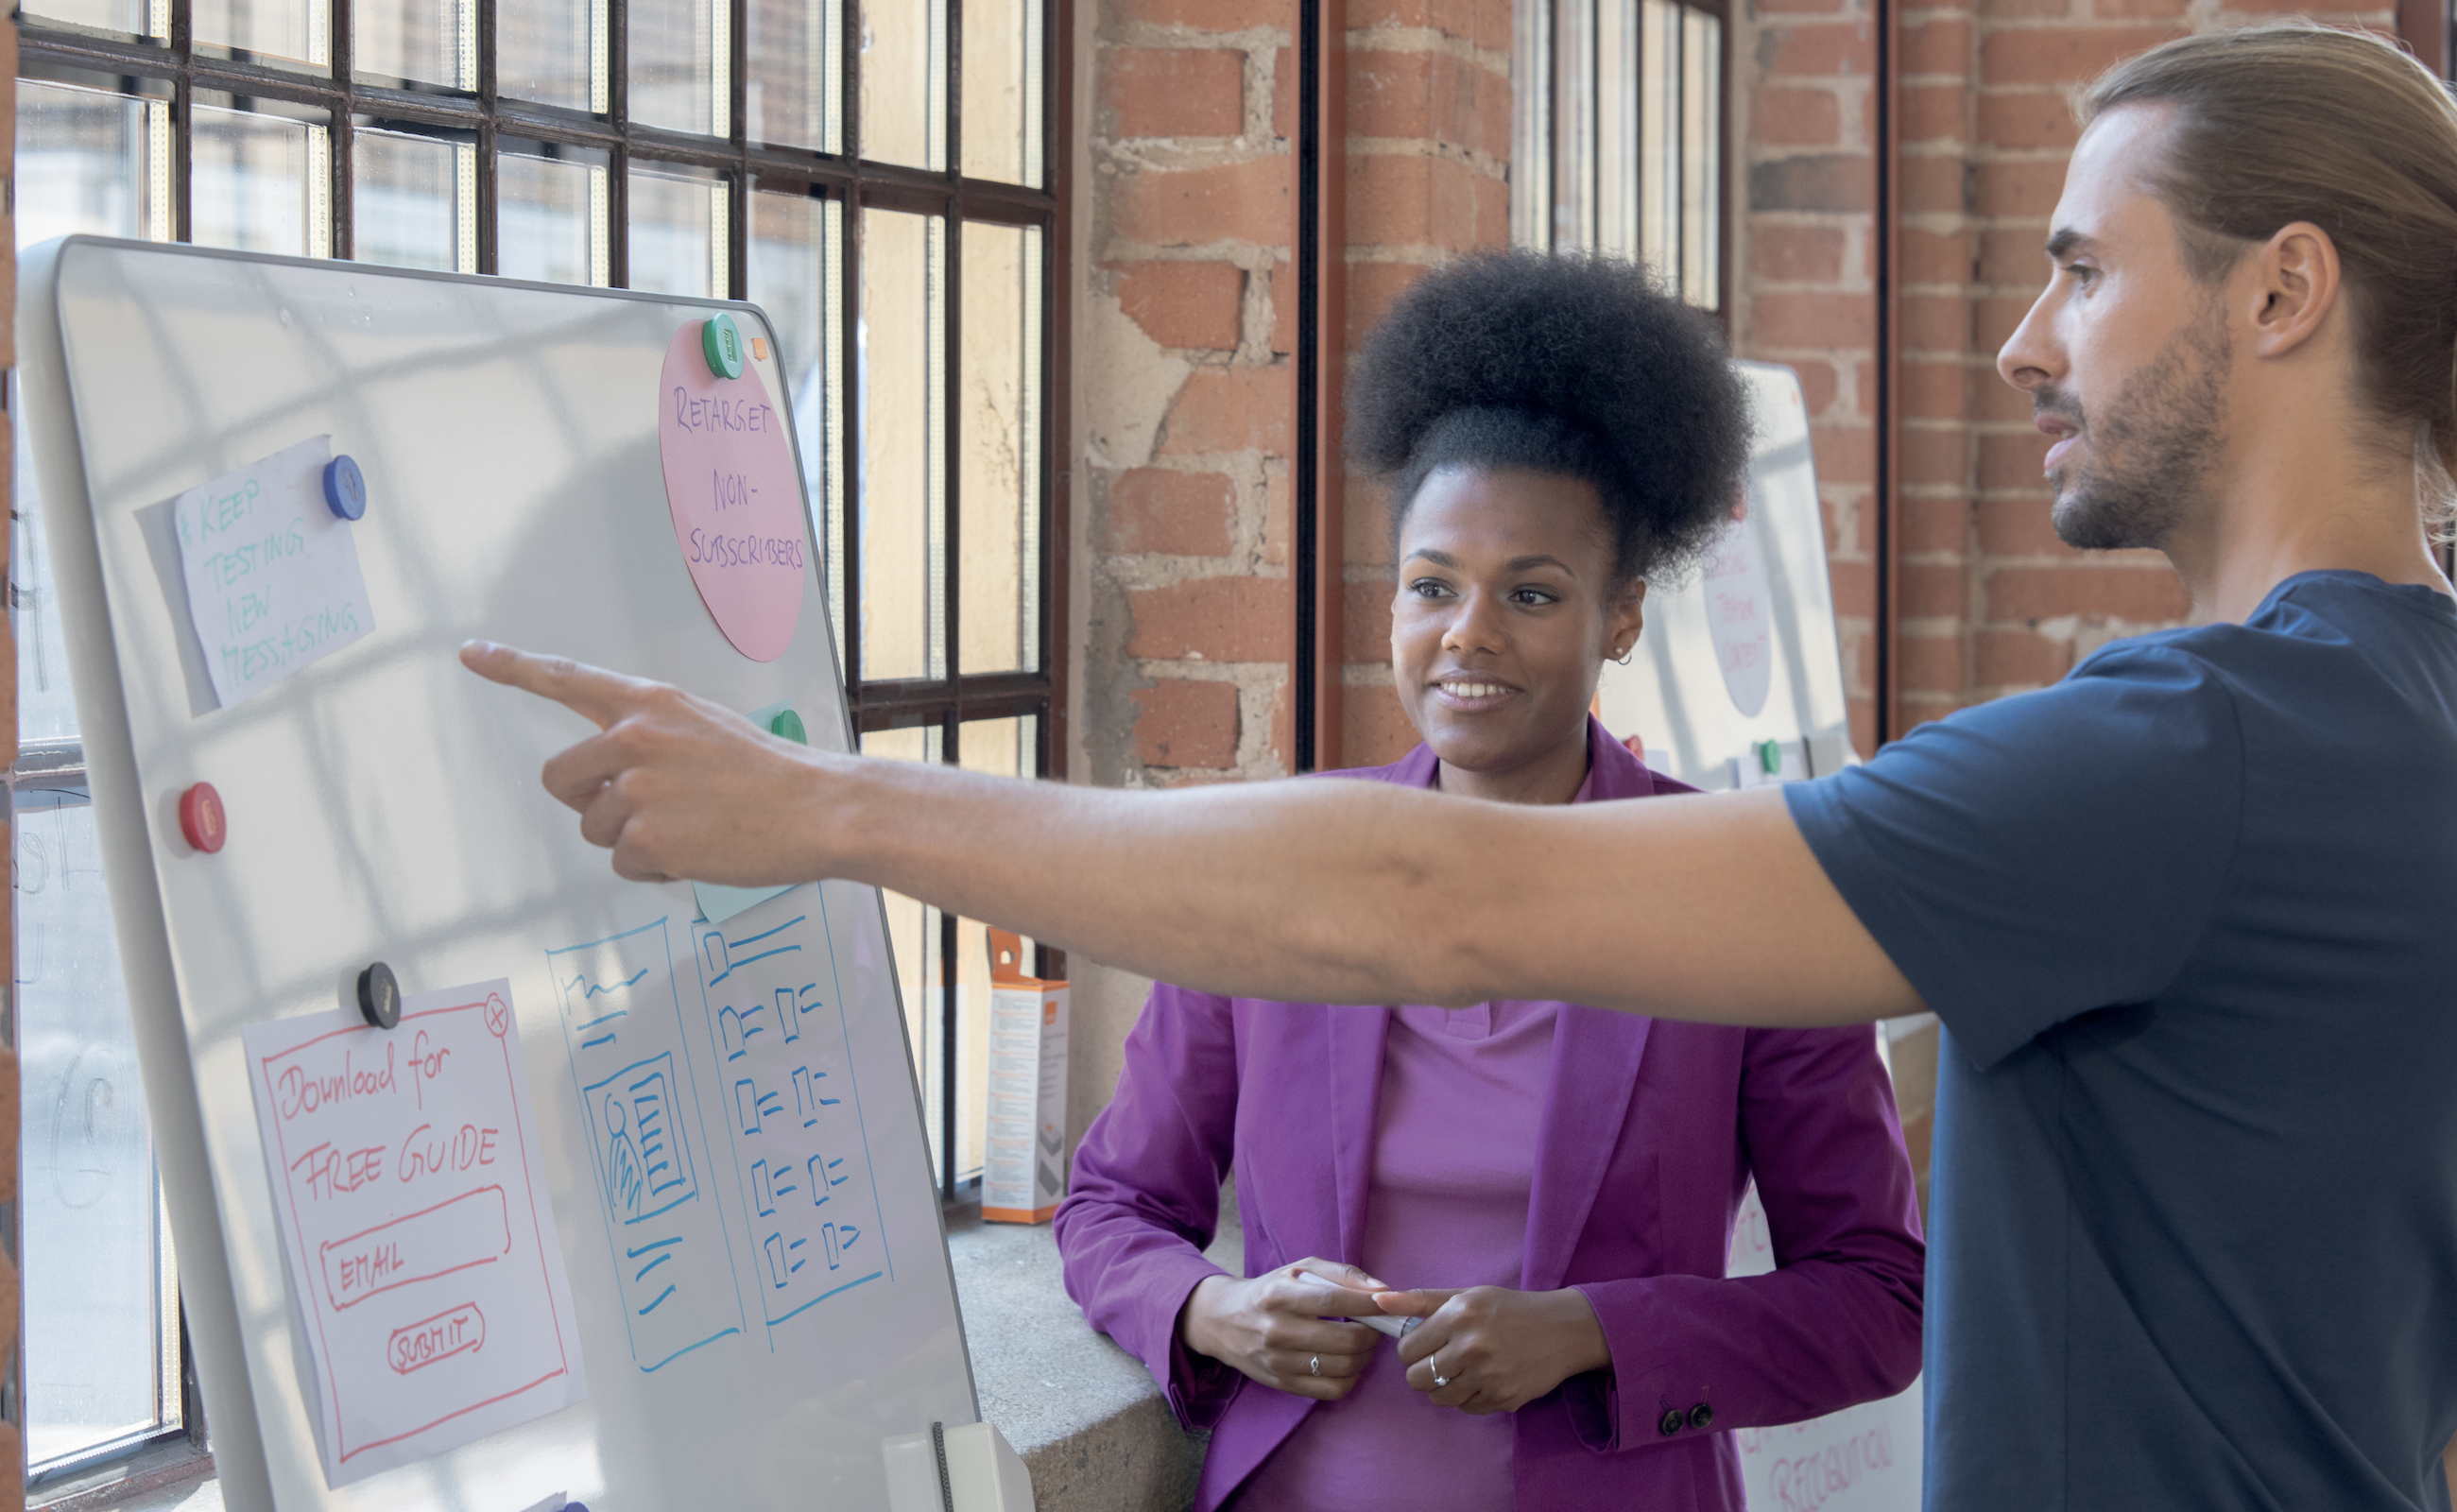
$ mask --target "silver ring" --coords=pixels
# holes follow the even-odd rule
[[[1309,1367],[1311,1375],[1318,1377],[1321,1373],[1319,1366],[1319,1355],[1311,1357]]]
[[[1439,1373],[1436,1351],[1435,1355],[1428,1357],[1428,1362],[1433,1365],[1435,1373],[1434,1377],[1435,1386],[1439,1388],[1445,1388],[1451,1383],[1449,1378]]]

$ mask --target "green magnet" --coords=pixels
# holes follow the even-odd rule
[[[703,327],[703,349],[709,367],[715,376],[727,379],[740,378],[744,368],[744,345],[738,327],[730,315],[720,314],[705,321]]]
[[[1779,742],[1770,739],[1758,744],[1757,753],[1762,772],[1770,776],[1779,775],[1783,765],[1782,748]]]
[[[807,744],[806,730],[798,715],[793,710],[788,708],[779,711],[769,721],[770,732],[777,736],[801,744]]]

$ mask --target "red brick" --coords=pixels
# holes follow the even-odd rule
[[[1834,364],[1823,360],[1796,360],[1791,363],[1801,383],[1806,411],[1811,419],[1829,418],[1838,398],[1840,383]]]
[[[2066,170],[2064,159],[1993,162],[1976,166],[1974,202],[1978,214],[1990,217],[2044,217],[2052,214],[2062,193]]]
[[[1849,8],[1848,0],[1756,0],[1753,10],[1755,14],[1764,16],[1818,14],[1830,15],[1845,13]]]
[[[1970,92],[1966,84],[1959,83],[1906,86],[1900,90],[1900,139],[1907,143],[1929,141],[1959,141],[1968,135]]]
[[[1446,53],[1355,49],[1348,54],[1347,131],[1352,137],[1431,138],[1504,158],[1510,153],[1507,78]]]
[[[2080,555],[2054,534],[2051,505],[2043,491],[2034,498],[1985,500],[1976,505],[1977,538],[1980,550],[1992,557],[2044,556],[2075,559]]]
[[[1466,251],[1477,242],[1475,174],[1464,162],[1429,156],[1374,155],[1349,158],[1346,182],[1348,240],[1352,244],[1428,245],[1453,251]]]
[[[2072,615],[2140,625],[2165,624],[2182,620],[2190,611],[2190,599],[2175,575],[2162,562],[2151,567],[2079,565],[2002,568],[1989,573],[1986,584],[1987,618],[1992,621],[2027,621]]]
[[[1828,561],[1829,580],[1837,615],[1847,617],[1855,614],[1865,618],[1873,612],[1875,601],[1875,574],[1870,563],[1863,561]]]
[[[1749,208],[1754,211],[1867,212],[1874,206],[1874,159],[1863,153],[1842,153],[1776,158],[1753,164],[1749,170]]]
[[[1165,456],[1209,454],[1254,449],[1284,456],[1289,453],[1294,370],[1285,362],[1264,367],[1201,367],[1189,376],[1169,411],[1158,451]]]
[[[1865,76],[1872,72],[1875,54],[1873,36],[1869,26],[1864,22],[1765,25],[1760,35],[1771,41],[1771,52],[1765,67],[1765,76],[1769,79],[1832,77],[1848,73]]]
[[[2034,432],[1986,435],[1979,438],[1979,484],[1984,489],[2017,488],[2037,488],[2043,487],[2043,465],[2049,439]]]
[[[1841,146],[1841,113],[1836,94],[1830,90],[1770,87],[1760,92],[1751,103],[1747,138],[1754,143],[1768,146]]]
[[[1396,761],[1421,741],[1409,720],[1394,688],[1380,685],[1352,685],[1342,690],[1342,745],[1339,759],[1346,767],[1382,765]]]
[[[1118,137],[1236,136],[1244,127],[1244,52],[1212,49],[1156,49],[1111,47],[1101,50],[1101,103],[1108,129]]]
[[[1900,437],[1896,462],[1900,481],[1906,485],[1937,485],[1965,486],[1968,481],[1970,445],[1967,430],[1956,427],[1940,431],[1907,429]]]
[[[1864,697],[1853,697],[1848,704],[1853,748],[1865,760],[1874,756],[1877,749],[1877,721],[1873,702]]]
[[[1149,688],[1135,690],[1129,694],[1139,708],[1134,726],[1138,755],[1146,766],[1222,769],[1234,766],[1239,728],[1238,691],[1234,683],[1162,679]]]
[[[1386,664],[1391,654],[1392,605],[1396,584],[1389,580],[1343,583],[1343,658],[1348,662],[1373,665]]]
[[[1266,504],[1262,559],[1267,565],[1283,566],[1288,562],[1292,507],[1292,483],[1287,466],[1279,466],[1267,472],[1265,483]]]
[[[1905,350],[1929,353],[1944,352],[1962,353],[1970,346],[1972,300],[1957,294],[1912,294],[1900,297],[1897,318],[1897,335]]]
[[[1837,227],[1769,224],[1755,228],[1749,239],[1750,268],[1755,277],[1767,280],[1831,284],[1841,280],[1847,245],[1846,232]]]
[[[2070,150],[2078,138],[2078,126],[2062,91],[1992,91],[1983,93],[1978,106],[1978,139],[1994,148],[2012,151],[2040,149]]]
[[[1224,241],[1285,244],[1291,223],[1290,193],[1291,162],[1285,155],[1213,167],[1177,171],[1143,169],[1114,179],[1114,227],[1120,237],[1157,245],[1200,245]]]
[[[1897,250],[1901,277],[1905,282],[1961,284],[1971,280],[1973,273],[1971,236],[1967,233],[1942,233],[1905,228],[1898,234]]]
[[[1950,156],[1923,155],[1901,158],[1898,164],[1898,194],[1905,212],[1957,215],[1968,212],[1970,199],[1965,160],[1958,155]]]
[[[1377,481],[1352,472],[1347,473],[1343,505],[1344,557],[1347,565],[1379,567],[1388,570],[1394,559],[1394,543],[1390,527],[1387,488]]]
[[[1292,138],[1297,135],[1297,119],[1299,78],[1296,55],[1291,49],[1283,46],[1274,52],[1271,114],[1271,131],[1276,137]]]
[[[1148,467],[1127,470],[1110,483],[1105,498],[1106,549],[1119,552],[1207,556],[1225,556],[1231,549],[1232,483],[1222,474]]]
[[[1510,209],[1509,187],[1505,179],[1477,174],[1473,179],[1474,235],[1469,250],[1507,246],[1510,235]]]
[[[1968,74],[1972,66],[1972,25],[1968,19],[1930,20],[1900,28],[1901,67],[1906,74]]]
[[[1232,264],[1213,261],[1165,260],[1129,263],[1117,290],[1123,311],[1162,347],[1226,351],[1234,349],[1239,342],[1244,272]]]
[[[1874,430],[1864,421],[1842,425],[1811,425],[1812,447],[1817,477],[1828,484],[1866,484],[1873,481],[1875,463]]]
[[[2072,642],[2024,631],[1979,630],[1974,635],[1974,682],[1981,688],[1996,689],[2038,687],[2059,680],[2071,667],[2075,658]]]
[[[2007,285],[2034,294],[2043,285],[2052,267],[2044,255],[2045,230],[2034,227],[2016,229],[1991,229],[1980,234],[1978,281],[2001,287]]]
[[[1899,686],[1907,692],[1960,694],[1967,690],[1969,682],[1963,637],[1958,633],[1944,635],[1905,634],[1897,636],[1895,670]]]
[[[1896,581],[1897,592],[1895,611],[1903,618],[1948,618],[1959,621],[1969,614],[1969,572],[1962,565],[1903,564],[1897,568]]]
[[[1156,26],[1183,26],[1200,30],[1234,31],[1265,23],[1288,27],[1293,21],[1295,7],[1290,0],[1280,0],[1269,7],[1258,7],[1256,0],[1110,0],[1102,8],[1116,24],[1139,22]]]
[[[1972,375],[1972,415],[1974,420],[1984,423],[2002,423],[2026,425],[2032,423],[2034,411],[2029,394],[2003,381],[2001,375],[1991,369],[1984,371],[1974,370]],[[1986,352],[1982,347],[1975,355]]]
[[[1873,294],[1763,294],[1751,300],[1751,344],[1769,349],[1838,349],[1866,348],[1873,345],[1876,316]]]
[[[1360,350],[1366,337],[1380,323],[1402,294],[1430,269],[1422,264],[1374,261],[1348,264],[1345,304],[1348,349]]]
[[[1294,351],[1298,300],[1298,288],[1290,260],[1284,259],[1274,261],[1269,284],[1271,313],[1270,345],[1273,354],[1286,354]]]
[[[2124,27],[2071,27],[2005,30],[1992,32],[1980,43],[1980,76],[1984,84],[2067,84],[2087,81],[2117,61],[2181,33],[2173,27],[2146,25]]]
[[[1127,595],[1134,630],[1127,648],[1130,656],[1158,659],[1198,658],[1225,662],[1285,662],[1290,652],[1293,629],[1288,578],[1197,577],[1163,587],[1132,590]]]
[[[1969,371],[1957,357],[1941,360],[1919,360],[1907,357],[1898,366],[1898,397],[1904,415],[1927,420],[1956,421],[1966,419],[1969,408]]]
[[[1346,0],[1346,22],[1351,31],[1379,26],[1431,29],[1450,37],[1470,41],[1476,40],[1479,7],[1471,0]],[[1487,45],[1508,46],[1506,38]]]
[[[2187,17],[2190,0],[2094,0],[2093,10],[2098,17],[2109,20],[2152,19],[2184,22]],[[2305,9],[2298,7],[2299,14]]]
[[[1968,549],[1970,533],[1970,507],[1964,500],[1914,497],[1899,499],[1894,523],[1894,549],[1906,554],[1962,552]]]

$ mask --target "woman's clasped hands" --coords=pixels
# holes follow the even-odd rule
[[[1590,1303],[1577,1289],[1534,1294],[1497,1286],[1394,1291],[1355,1266],[1310,1257],[1244,1280],[1218,1274],[1199,1283],[1186,1304],[1179,1325],[1187,1347],[1272,1388],[1321,1400],[1336,1400],[1350,1394],[1383,1336],[1351,1318],[1366,1316],[1414,1317],[1423,1320],[1395,1342],[1409,1386],[1439,1405],[1477,1415],[1513,1411],[1545,1395],[1573,1375],[1610,1367],[1610,1350]]]

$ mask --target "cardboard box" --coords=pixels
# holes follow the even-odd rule
[[[1040,1223],[1049,1220],[1065,1190],[1068,984],[1024,975],[1021,941],[1013,934],[993,928],[988,931],[991,973],[986,1132],[981,1212],[987,1222]]]

